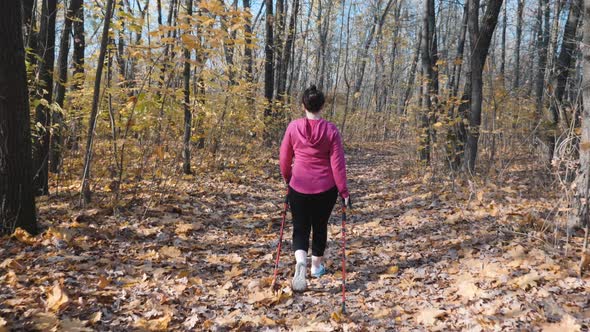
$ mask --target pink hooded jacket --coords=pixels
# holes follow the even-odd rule
[[[339,132],[335,125],[323,119],[313,120],[303,118],[292,121],[287,128],[280,149],[280,167],[283,178],[295,191],[306,194],[315,194],[325,192],[336,186],[341,196],[345,198],[349,196],[347,185],[346,168],[343,146]]]

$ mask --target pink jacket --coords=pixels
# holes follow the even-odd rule
[[[343,146],[339,132],[335,125],[323,119],[313,120],[303,118],[292,121],[287,128],[280,149],[280,167],[283,178],[295,191],[306,194],[315,194],[325,192],[336,186],[341,196],[345,198],[349,196],[347,185],[346,168]]]

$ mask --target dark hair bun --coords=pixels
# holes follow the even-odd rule
[[[302,97],[302,101],[307,111],[314,113],[320,111],[325,102],[325,98],[323,93],[317,89],[316,85],[312,85],[305,90]]]

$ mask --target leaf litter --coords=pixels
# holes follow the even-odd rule
[[[515,172],[504,184],[475,184],[452,185],[452,179],[406,169],[398,151],[378,152],[355,150],[349,156],[350,181],[355,205],[349,219],[347,257],[347,315],[341,314],[340,230],[339,207],[335,208],[329,227],[330,236],[326,265],[330,273],[319,280],[310,280],[310,291],[299,295],[289,288],[294,263],[289,251],[290,223],[286,226],[277,293],[270,290],[281,215],[282,188],[274,165],[266,177],[229,181],[217,176],[185,177],[155,203],[143,196],[115,216],[109,208],[97,205],[82,211],[64,203],[63,197],[52,197],[40,204],[43,234],[33,237],[20,230],[0,241],[0,332],[11,330],[68,331],[128,331],[251,330],[336,331],[374,330],[378,331],[465,330],[474,331],[531,329],[545,331],[586,331],[590,323],[590,278],[576,275],[576,252],[546,245],[552,235],[538,232],[539,211],[551,211],[559,198],[527,186],[527,179]]]

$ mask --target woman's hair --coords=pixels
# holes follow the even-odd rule
[[[315,85],[311,85],[310,87],[305,90],[302,97],[302,101],[307,111],[314,113],[316,113],[320,111],[325,102],[325,98],[323,93],[319,90],[317,88]]]

